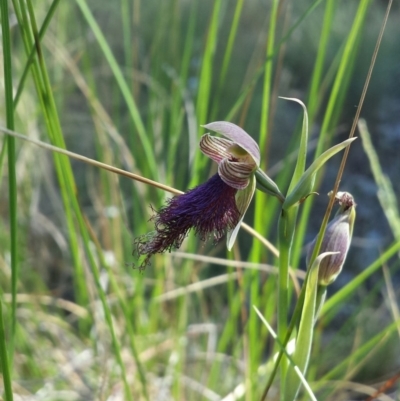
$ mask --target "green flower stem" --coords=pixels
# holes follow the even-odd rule
[[[16,303],[18,276],[17,227],[17,194],[15,138],[9,137],[7,139],[8,162],[9,208],[10,230],[10,238],[11,246],[10,250],[11,262],[11,289],[12,297],[10,342],[9,349],[12,367],[14,342],[16,327]],[[11,57],[11,44],[8,8],[8,0],[1,0],[0,4],[1,12],[1,30],[3,46],[4,82],[5,97],[4,101],[6,112],[6,120],[7,128],[13,130],[14,128],[14,117],[12,68]]]
[[[286,210],[282,210],[279,222],[279,246],[280,252],[279,263],[278,306],[278,337],[281,342],[284,343],[287,335],[288,302],[289,290],[289,269],[291,248],[293,240],[298,209],[298,207],[293,207]],[[281,375],[282,379],[286,376],[287,366],[287,362],[283,361],[281,368]],[[281,380],[281,385],[283,386],[285,380]],[[282,390],[280,394],[284,394]]]

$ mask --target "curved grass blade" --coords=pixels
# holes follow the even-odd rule
[[[300,142],[297,160],[296,165],[289,188],[288,193],[292,192],[291,191],[296,185],[305,171],[308,137],[308,118],[307,109],[303,102],[299,99],[293,98],[279,97],[282,99],[291,101],[299,103],[303,109],[304,114],[303,119],[301,134]]]
[[[337,153],[345,148],[351,144],[356,138],[350,138],[332,147],[319,156],[304,173],[303,175],[293,190],[288,195],[283,205],[283,209],[287,209],[299,202],[304,200],[312,193],[315,181],[315,177],[318,170],[332,157]]]

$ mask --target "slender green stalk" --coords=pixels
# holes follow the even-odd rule
[[[222,63],[222,66],[218,83],[217,93],[215,97],[216,101],[213,108],[211,120],[213,121],[217,118],[219,107],[222,101],[221,96],[221,91],[225,84],[227,72],[230,65],[231,57],[234,44],[242,11],[244,0],[237,0],[234,14],[230,29],[227,43]]]
[[[2,142],[2,144],[0,154],[0,185],[1,185],[3,174],[4,161],[6,153],[7,153],[7,138],[4,138]]]
[[[326,3],[324,16],[318,49],[313,71],[307,105],[310,121],[313,122],[321,100],[321,98],[319,94],[321,81],[324,70],[325,61],[332,24],[333,22],[335,6],[337,6],[337,2],[334,0],[327,0]]]
[[[275,47],[275,35],[277,23],[279,0],[273,0],[271,5],[268,35],[266,50],[266,58],[267,60],[264,66],[263,95],[261,109],[259,144],[262,156],[262,167],[265,171],[268,163],[267,159],[268,151],[267,147],[269,131],[268,133],[270,114],[270,108],[273,71],[274,61],[273,56],[278,53]],[[254,228],[258,231],[263,232],[262,228],[265,222],[266,217],[264,211],[266,207],[265,200],[265,195],[260,192],[257,192],[255,198],[255,215]],[[258,259],[261,251],[259,244],[254,243],[250,258]]]
[[[244,0],[237,0],[233,19],[231,24],[231,28],[229,33],[228,40],[223,60],[222,65],[219,83],[220,87],[225,83],[226,76],[231,59],[232,52],[234,43],[236,36],[242,10],[244,2]]]
[[[3,303],[0,299],[0,360],[2,372],[4,388],[4,395],[6,401],[12,401],[13,399],[12,382],[10,368],[10,362],[8,358],[8,355],[6,343],[6,337],[4,328],[3,309]]]
[[[11,246],[10,250],[11,262],[11,286],[12,298],[11,317],[10,352],[11,366],[12,366],[17,319],[16,318],[16,311],[17,307],[16,302],[17,292],[18,274],[19,270],[18,266],[17,223],[17,193],[16,170],[15,139],[8,136],[7,141],[8,160],[9,210],[10,232]],[[10,31],[8,9],[8,0],[1,0],[0,4],[1,10],[2,35],[3,49],[4,76],[5,94],[6,122],[7,126],[10,130],[14,130],[14,113],[12,65]]]
[[[61,148],[65,148],[65,145],[58,115],[53,96],[52,95],[52,90],[38,37],[33,9],[28,3],[28,9],[30,13],[30,17],[28,17],[27,8],[23,1],[20,8],[16,2],[14,8],[19,11],[17,14],[20,26],[24,26],[23,33],[24,44],[27,56],[35,41],[35,48],[37,52],[37,56],[32,65],[32,71],[41,108],[43,112],[49,136],[52,142]],[[79,253],[78,238],[73,220],[73,212],[71,208],[70,197],[76,195],[75,183],[69,161],[65,158],[61,158],[58,154],[53,154],[54,158],[57,174],[59,180],[70,240],[70,248],[74,262],[75,272],[75,278],[78,290],[76,293],[79,300],[82,305],[87,304],[87,294],[83,267]]]
[[[126,68],[131,69],[133,60],[132,47],[131,43],[132,37],[131,21],[130,16],[131,16],[130,3],[128,0],[121,0],[121,17],[122,21],[123,39],[125,59]]]
[[[270,110],[272,81],[273,73],[273,65],[274,67],[272,56],[275,52],[275,37],[278,15],[278,10],[279,0],[273,0],[271,5],[270,16],[270,20],[266,50],[266,58],[270,60],[265,65],[265,71],[263,85],[263,96],[261,108],[260,134],[259,139],[259,144],[261,152],[264,155],[263,160],[263,167],[266,168],[267,164],[267,151],[268,135],[270,134],[268,131],[270,115],[269,116]],[[260,204],[257,209],[256,205],[256,210],[260,211]]]
[[[279,248],[280,252],[279,263],[278,302],[277,306],[278,310],[278,334],[279,340],[283,343],[287,334],[287,328],[289,293],[289,270],[293,241],[295,232],[298,209],[298,203],[286,210],[282,209],[279,220],[278,228],[279,234]],[[308,139],[308,117],[305,105],[298,101],[302,107],[304,112],[303,123],[300,140],[298,156],[295,168],[289,188],[288,195],[297,186],[303,175],[305,170]],[[286,394],[286,382],[287,364],[285,360],[281,363],[281,398]],[[306,287],[306,280],[303,287]]]
[[[194,136],[197,131],[197,127],[189,121],[193,121],[190,114],[194,112],[194,106],[189,97],[186,85],[190,69],[190,64],[194,51],[194,43],[196,36],[196,28],[198,8],[199,2],[194,0],[191,4],[191,8],[188,25],[186,33],[180,69],[178,77],[173,76],[174,82],[177,87],[173,92],[173,96],[170,116],[171,122],[169,126],[169,135],[166,141],[169,145],[167,155],[167,180],[177,186],[186,185],[186,181],[182,182],[183,177],[177,176],[174,172],[174,167],[176,160],[176,156],[179,150],[183,133],[182,126],[184,115],[182,112],[182,105],[187,110],[189,123],[188,129],[189,133],[188,166],[191,166],[195,155],[195,151],[197,144],[197,138]],[[175,132],[175,136],[170,134]]]
[[[219,23],[222,0],[216,0],[213,5],[213,9],[210,24],[208,30],[206,46],[204,51],[199,81],[199,86],[196,104],[196,114],[197,120],[201,125],[207,123],[207,117],[209,112],[210,102],[210,98],[213,73],[213,63],[217,44]],[[192,178],[190,184],[191,187],[197,184],[206,163],[207,163],[207,159],[200,157],[195,157],[194,161]]]
[[[32,46],[27,60],[20,80],[18,86],[15,96],[14,101],[14,108],[16,108],[21,96],[23,92],[24,85],[27,77],[36,52],[36,47]],[[44,36],[58,6],[61,0],[53,0],[48,11],[40,29],[38,36],[40,41],[42,40]]]
[[[85,0],[76,0],[76,1],[93,32],[112,70],[119,87],[127,105],[132,119],[135,125],[147,162],[147,167],[149,172],[154,179],[157,179],[158,175],[157,161],[156,161],[152,146],[148,136],[137,106],[122,72],[100,28],[88,6]]]
[[[278,338],[283,344],[287,331],[288,310],[289,290],[289,268],[292,244],[295,231],[295,229],[298,207],[295,206],[286,210],[282,210],[280,217],[278,226],[279,236],[279,249],[280,253],[279,260],[278,297],[277,305],[278,311]],[[287,363],[286,361],[281,361],[281,375],[282,379],[281,394],[284,394],[283,388],[285,383],[283,379],[286,377]]]
[[[371,0],[361,0],[345,46],[339,67],[331,93],[322,125],[318,143],[315,153],[315,157],[319,156],[322,152],[325,145],[325,138],[329,131],[331,120],[334,116],[337,100],[339,96],[343,91],[342,85],[344,80],[349,74],[349,64],[353,55],[357,49],[355,45],[358,38],[361,34],[365,19]]]

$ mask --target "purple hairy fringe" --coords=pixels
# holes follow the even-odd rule
[[[169,199],[166,206],[160,209],[152,218],[155,224],[156,231],[151,235],[147,234],[134,239],[135,253],[139,256],[146,256],[139,268],[144,269],[149,263],[152,255],[179,248],[192,227],[203,242],[213,233],[216,242],[220,240],[227,230],[232,230],[238,223],[241,216],[236,204],[235,197],[237,190],[224,183],[217,173],[206,182],[190,190],[184,194]]]

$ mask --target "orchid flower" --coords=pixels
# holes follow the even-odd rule
[[[135,239],[136,253],[140,256],[146,256],[139,267],[144,268],[149,262],[152,255],[179,248],[192,227],[202,241],[213,235],[216,242],[227,232],[227,248],[231,249],[238,233],[242,220],[254,194],[256,186],[256,171],[259,172],[260,158],[260,150],[255,140],[241,128],[230,122],[213,122],[203,127],[221,134],[227,138],[220,138],[206,134],[202,136],[200,143],[200,150],[218,164],[218,173],[213,176],[206,182],[181,195],[176,196],[168,200],[166,205],[157,212],[152,218],[155,224],[155,232]]]
[[[235,197],[235,204],[240,216],[234,227],[228,227],[227,232],[227,249],[231,250],[237,236],[242,221],[254,194],[256,185],[255,171],[259,168],[260,162],[260,152],[259,147],[252,137],[241,128],[233,123],[225,122],[215,122],[203,126],[206,128],[224,135],[228,139],[211,136],[210,134],[205,134],[200,141],[200,150],[207,156],[218,164],[218,174],[221,180],[227,185],[236,190]]]

